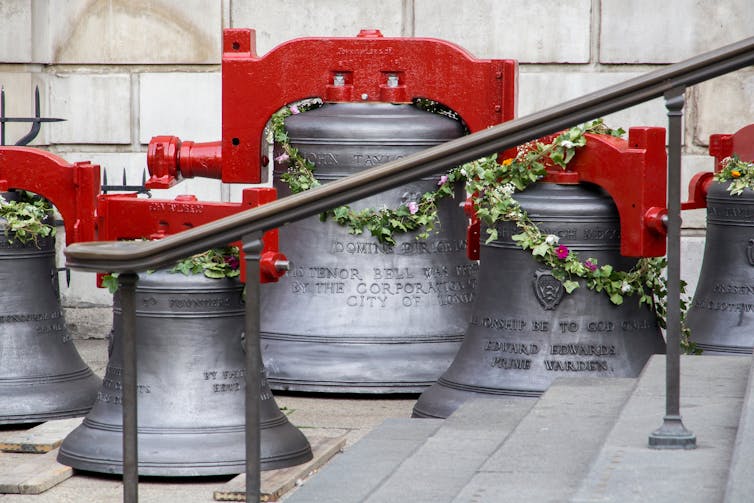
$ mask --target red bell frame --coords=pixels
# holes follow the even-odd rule
[[[319,97],[328,102],[372,101],[405,103],[420,97],[443,103],[459,114],[472,133],[513,118],[515,114],[517,63],[513,60],[481,60],[473,58],[467,51],[449,42],[427,38],[384,38],[378,30],[362,30],[357,37],[301,38],[283,43],[261,57],[256,54],[255,31],[250,29],[226,29],[224,33],[224,51],[222,65],[222,141],[196,144],[168,136],[154,137],[149,147],[148,160],[151,177],[146,186],[152,188],[168,188],[184,178],[195,176],[218,178],[227,183],[261,183],[261,168],[267,164],[260,147],[264,129],[270,117],[283,106],[303,99]],[[335,75],[342,75],[343,86],[334,85]],[[397,76],[397,86],[388,85],[389,76]]]

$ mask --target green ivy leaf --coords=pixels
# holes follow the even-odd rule
[[[551,249],[550,245],[545,242],[544,242],[537,245],[532,248],[532,255],[537,256],[543,256]]]
[[[623,303],[623,296],[617,293],[610,295],[610,300],[613,304],[620,305]]]
[[[563,286],[566,292],[570,294],[571,293],[579,286],[578,282],[572,280],[568,280],[563,282]]]

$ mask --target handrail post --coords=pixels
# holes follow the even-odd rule
[[[263,246],[261,238],[262,232],[254,232],[243,237],[243,248],[246,264],[245,330],[245,346],[246,362],[245,375],[246,383],[245,408],[246,428],[245,432],[246,454],[246,503],[258,503],[261,499],[261,468],[260,405],[262,362],[259,336],[260,322],[260,256]]]
[[[123,503],[136,503],[138,499],[138,434],[137,411],[137,359],[135,339],[135,289],[138,278],[137,274],[129,272],[119,274],[118,279],[119,291],[122,314],[122,327],[123,333],[121,338],[123,366],[122,411],[123,435]]]
[[[668,172],[667,273],[666,373],[666,411],[662,426],[649,435],[649,447],[659,449],[694,449],[696,445],[696,436],[684,427],[680,413],[680,336],[682,331],[680,312],[680,243],[681,221],[680,210],[682,123],[685,85],[668,90],[664,95],[668,112]]]

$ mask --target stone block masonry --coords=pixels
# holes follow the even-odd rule
[[[501,0],[387,0],[379,3],[354,0],[62,0],[7,0],[0,2],[0,83],[6,90],[6,113],[24,117],[33,114],[33,88],[40,84],[42,115],[65,118],[67,122],[46,124],[35,143],[72,161],[88,158],[108,168],[109,183],[120,183],[122,169],[126,167],[130,183],[138,183],[146,160],[146,146],[152,135],[169,134],[197,142],[221,139],[220,70],[223,28],[255,28],[258,54],[264,54],[278,44],[300,36],[354,36],[362,28],[379,28],[385,36],[435,37],[454,42],[480,58],[514,58],[520,62],[518,114],[523,115],[754,34],[754,3],[749,0],[654,1],[574,0],[568,2]],[[685,112],[684,185],[695,172],[713,167],[706,150],[710,133],[732,133],[754,118],[754,70],[743,70],[687,90]],[[703,243],[704,210],[684,216],[684,277],[694,285]],[[661,99],[606,117],[608,125],[625,127],[641,125],[666,126],[665,110]],[[204,199],[240,200],[240,188],[198,180],[154,197],[172,197],[180,193],[194,193]],[[104,296],[85,292],[93,288],[93,278],[63,291],[71,302],[96,302]],[[27,130],[22,126],[8,125],[8,141],[17,139]]]

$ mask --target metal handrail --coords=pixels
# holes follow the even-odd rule
[[[89,271],[131,272],[157,268],[214,247],[221,246],[254,232],[268,230],[383,191],[472,160],[510,148],[584,121],[596,118],[662,96],[671,89],[693,85],[754,64],[754,36],[743,40],[563,103],[536,113],[498,125],[307,191],[154,241],[146,242],[93,242],[72,244],[65,251],[68,268]]]
[[[686,87],[754,64],[754,36],[741,41],[527,116],[446,143],[343,179],[152,242],[98,242],[73,244],[65,250],[68,268],[84,270],[119,272],[123,313],[123,467],[124,501],[130,503],[138,500],[138,465],[135,324],[134,294],[138,271],[161,267],[204,250],[243,239],[247,273],[246,335],[246,501],[259,501],[261,494],[260,472],[259,403],[261,352],[259,345],[259,253],[262,248],[261,232],[310,216],[332,207],[351,202],[487,155],[497,153],[572,125],[663,96],[669,113],[668,214],[668,317],[667,324],[666,413],[662,427],[649,435],[650,446],[665,448],[691,448],[697,441],[683,426],[679,410],[680,266],[680,159],[683,95]]]

